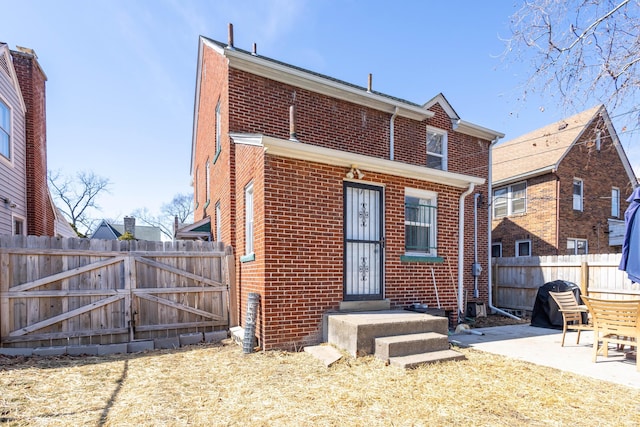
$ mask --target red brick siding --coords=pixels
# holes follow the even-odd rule
[[[291,348],[319,341],[323,313],[338,307],[343,295],[342,237],[343,182],[347,168],[264,155],[264,148],[236,144],[226,138],[229,132],[262,134],[285,139],[289,137],[289,105],[297,106],[297,137],[303,143],[389,159],[389,128],[391,115],[273,81],[238,70],[228,70],[225,61],[209,48],[205,48],[204,61],[207,65],[207,76],[202,78],[195,164],[201,172],[199,191],[204,182],[204,164],[214,145],[215,104],[219,95],[223,100],[223,152],[212,170],[212,205],[229,190],[230,210],[223,209],[223,240],[233,245],[238,259],[244,254],[244,189],[249,180],[254,182],[255,236],[255,260],[237,264],[237,285],[240,291],[239,305],[240,321],[244,323],[247,293],[259,292],[262,297],[258,334],[264,349]],[[457,311],[458,202],[462,189],[380,174],[363,170],[366,182],[385,186],[385,232],[387,240],[385,278],[385,295],[396,308],[420,301],[436,307],[434,275],[441,307]],[[449,170],[487,178],[488,142],[454,132],[449,119],[439,106],[434,106],[434,119],[418,121],[397,117],[395,123],[395,158],[400,162],[426,165],[426,126],[430,125],[448,131]],[[438,253],[446,262],[426,264],[399,262],[404,250],[404,187],[438,191]],[[486,185],[474,189],[482,194],[485,202],[478,210],[478,258],[485,271],[479,281],[480,297],[486,301],[487,220]],[[468,297],[472,297],[473,283],[470,266],[473,261],[473,194],[467,197],[465,205],[465,260],[464,282]],[[200,207],[196,212],[196,220],[205,214]]]
[[[620,218],[623,218],[623,214],[628,205],[625,200],[632,193],[632,186],[609,135],[603,131],[601,138],[601,149],[598,153],[595,144],[595,129],[605,129],[601,119],[589,127],[563,160],[557,172],[560,182],[560,217],[559,250],[561,254],[565,253],[567,238],[580,238],[588,240],[589,253],[607,253],[621,251],[619,247],[615,248],[608,246],[607,219],[611,217],[611,191],[612,187],[620,188]],[[573,177],[583,179],[583,201],[584,207],[582,212],[573,210]]]
[[[343,296],[343,180],[347,168],[267,156],[265,166],[265,209],[269,214],[265,221],[265,301],[263,321],[265,325],[264,348],[290,348],[320,341],[322,314],[337,309]],[[458,201],[462,190],[420,181],[379,174],[363,170],[366,176],[364,182],[384,187],[386,248],[385,253],[385,297],[390,299],[393,307],[405,307],[412,303],[421,302],[437,308],[438,298],[442,307],[457,312]],[[407,187],[438,192],[438,255],[444,257],[445,263],[402,263],[399,257],[404,254],[404,194]],[[465,238],[466,257],[465,288],[472,298],[473,282],[470,270],[473,259],[473,230],[468,225]],[[479,248],[479,260],[485,272],[487,265],[486,236],[486,214],[479,213],[479,243],[485,242],[484,248]],[[473,219],[473,199],[470,195],[466,200],[467,223]],[[486,279],[482,276],[479,285],[481,297],[487,299]]]
[[[557,172],[527,180],[527,213],[493,220],[492,241],[502,243],[504,257],[515,256],[515,241],[521,239],[532,239],[532,255],[537,256],[566,254],[567,238],[588,239],[588,253],[608,253],[620,251],[621,247],[611,247],[608,243],[608,228],[607,219],[611,217],[611,190],[613,186],[620,189],[620,220],[628,205],[625,200],[632,191],[632,185],[616,150],[602,120],[596,120],[583,134],[578,142],[573,146],[562,160]],[[573,177],[583,179],[584,208],[582,212],[573,210]],[[602,129],[601,140],[601,149],[598,153],[595,144],[595,133],[596,129]],[[558,198],[558,185],[560,190]]]
[[[557,200],[556,193],[557,181],[555,175],[549,174],[527,180],[527,202],[526,213],[513,215],[499,218],[493,220],[492,242],[502,243],[503,257],[515,257],[515,241],[520,240],[531,240],[532,255],[556,255],[557,241],[557,229],[556,214]]]
[[[254,246],[255,260],[241,263],[236,271],[240,310],[240,322],[244,325],[246,313],[248,294],[254,292],[261,294],[260,309],[256,330],[262,346],[265,339],[264,325],[271,321],[266,317],[269,300],[266,293],[267,285],[265,278],[265,267],[266,263],[265,248],[265,208],[264,197],[265,193],[264,176],[264,153],[263,148],[236,144],[235,149],[236,161],[244,167],[237,169],[235,196],[237,209],[234,222],[237,239],[233,245],[238,259],[247,254],[245,240],[245,190],[248,184],[253,183],[254,225]]]
[[[27,231],[28,235],[53,236],[55,219],[48,192],[47,172],[46,133],[46,78],[34,56],[16,51],[11,51],[14,66],[26,107],[25,123],[26,145],[26,173],[27,195]]]

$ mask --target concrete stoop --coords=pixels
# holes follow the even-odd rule
[[[389,358],[389,365],[400,367],[405,369],[409,369],[417,367],[421,365],[447,361],[462,360],[466,359],[464,355],[453,350],[440,350],[442,351],[437,351],[425,353],[420,353],[411,355]]]
[[[459,360],[466,358],[462,354],[449,349],[448,332],[448,318],[427,314],[411,312],[402,310],[388,310],[386,311],[350,313],[339,313],[328,317],[327,328],[328,342],[345,350],[355,357],[373,354],[378,358],[392,365],[408,369],[424,364],[442,361]]]

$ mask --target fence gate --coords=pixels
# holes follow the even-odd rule
[[[0,345],[7,347],[25,347],[123,343],[131,340],[175,336],[182,333],[218,330],[228,328],[228,286],[223,269],[225,259],[222,245],[208,242],[129,242],[76,239],[65,239],[13,236],[2,236],[0,240]]]

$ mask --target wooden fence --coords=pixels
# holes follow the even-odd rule
[[[114,344],[141,339],[164,338],[192,332],[206,332],[225,329],[229,327],[229,277],[234,277],[233,253],[221,243],[192,241],[160,242],[74,239],[28,236],[0,236],[0,347],[31,347],[59,345]]]
[[[531,257],[497,258],[492,259],[492,285],[493,305],[497,307],[518,310],[532,310],[539,287],[548,282],[556,280],[564,280],[580,286],[583,294],[615,299],[623,299],[633,297],[640,297],[640,287],[636,284],[632,284],[625,272],[618,270],[621,254],[589,254],[591,255]]]

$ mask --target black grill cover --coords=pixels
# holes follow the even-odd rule
[[[570,282],[562,280],[558,280],[546,283],[539,288],[536,298],[532,313],[531,322],[531,326],[556,329],[562,329],[563,325],[563,318],[558,306],[549,293],[550,291],[554,292],[573,291],[579,304],[582,304],[580,297],[581,292],[579,286]],[[583,323],[587,323],[587,315],[583,312]]]

